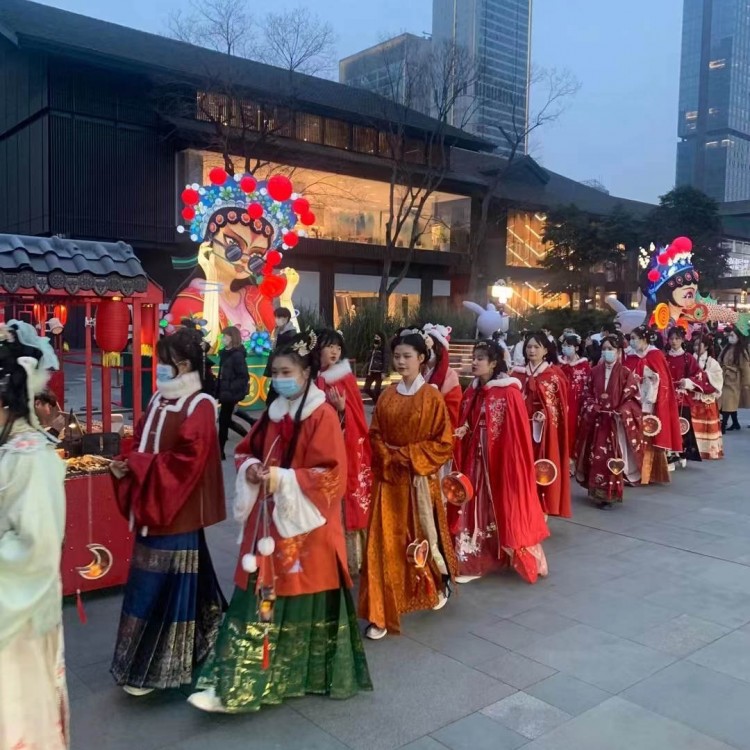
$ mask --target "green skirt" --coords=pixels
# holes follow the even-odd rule
[[[246,590],[236,588],[213,652],[204,666],[197,684],[198,689],[212,688],[229,713],[256,711],[264,705],[277,705],[289,698],[313,694],[326,695],[338,699],[346,699],[363,690],[373,690],[351,593],[343,588],[313,594],[278,598],[275,604],[274,621],[270,626],[258,622],[258,602],[252,580]],[[263,669],[263,652],[266,633],[270,647],[270,668]]]

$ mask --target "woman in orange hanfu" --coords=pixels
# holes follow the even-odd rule
[[[426,385],[420,371],[429,353],[423,334],[418,329],[404,329],[397,334],[392,343],[394,369],[402,376],[401,382],[388,388],[379,398],[370,429],[373,458],[373,500],[366,552],[361,579],[359,615],[370,622],[366,636],[375,640],[400,631],[400,615],[417,610],[440,609],[445,605],[457,568],[437,473],[452,456],[453,431],[444,399],[437,389]]]
[[[533,451],[528,426],[528,419],[519,379],[507,376],[503,350],[495,341],[482,341],[474,347],[472,362],[473,382],[465,392],[461,406],[460,426],[456,432],[456,468],[470,479],[475,497],[462,505],[448,504],[448,515],[459,567],[458,583],[465,583],[510,564],[528,583],[535,583],[539,575],[547,575],[547,564],[541,543],[549,534],[536,491]]]
[[[554,516],[571,517],[571,511],[568,424],[568,387],[566,378],[558,364],[556,346],[542,331],[527,336],[524,349],[526,364],[525,368],[515,368],[513,374],[521,381],[529,419],[533,445],[539,498],[545,513]]]

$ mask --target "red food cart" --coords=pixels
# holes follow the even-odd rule
[[[158,307],[163,301],[162,289],[148,278],[132,247],[122,242],[110,243],[0,234],[0,305],[6,320],[23,319],[46,331],[46,320],[56,319],[64,323],[72,307],[82,307],[85,311],[85,360],[76,363],[85,365],[85,425],[89,434],[93,427],[93,368],[101,368],[101,432],[110,433],[112,423],[111,372],[119,365],[119,353],[127,346],[132,322],[132,352],[151,353],[158,336]],[[70,461],[66,480],[67,522],[61,569],[65,595],[122,585],[127,577],[133,538],[116,505],[111,478],[105,461],[84,456]],[[133,422],[137,423],[141,412],[141,357],[133,355]],[[61,401],[64,397],[64,375],[61,369],[54,374],[51,383]],[[62,340],[53,336],[59,355],[63,354]],[[102,351],[94,354],[94,338]]]

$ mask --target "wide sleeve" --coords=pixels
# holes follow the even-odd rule
[[[434,474],[451,459],[453,450],[453,427],[445,401],[437,391],[426,394],[423,407],[422,423],[424,427],[418,439],[395,451],[398,461],[407,461],[412,473],[421,476],[428,476]]]
[[[172,449],[157,453],[141,453],[136,450],[127,457],[129,471],[119,483],[118,490],[127,494],[135,521],[140,526],[167,526],[173,522],[201,478],[213,447],[217,440],[215,420],[215,408],[211,399],[202,397],[197,403],[194,411],[183,421]]]
[[[653,413],[659,390],[660,380],[660,375],[655,369],[651,369],[648,365],[645,365],[640,387],[642,406],[643,412],[647,414]]]
[[[705,372],[707,387],[703,390],[707,394],[714,394],[719,398],[723,390],[723,386],[724,378],[722,369],[718,362],[713,358],[709,357],[707,361]]]
[[[442,393],[450,416],[451,424],[454,428],[458,427],[459,421],[459,414],[462,397],[462,391],[457,373],[450,367],[447,372],[445,381]]]
[[[320,407],[304,424],[305,434],[300,439],[304,438],[306,443],[301,463],[290,469],[275,467],[271,468],[270,487],[274,500],[273,520],[279,534],[286,538],[309,532],[325,523],[332,515],[339,512],[346,485],[346,449],[334,410],[327,404]]]

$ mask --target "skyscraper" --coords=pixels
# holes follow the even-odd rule
[[[676,181],[678,185],[692,185],[719,201],[733,201],[750,199],[750,0],[684,0],[679,106],[677,164]]]
[[[497,144],[499,153],[508,152],[509,146],[498,125],[510,132],[521,133],[525,130],[528,117],[528,95],[530,64],[531,0],[433,0],[433,42],[452,40],[469,51],[479,69],[474,89],[454,110],[451,124],[461,127]]]

